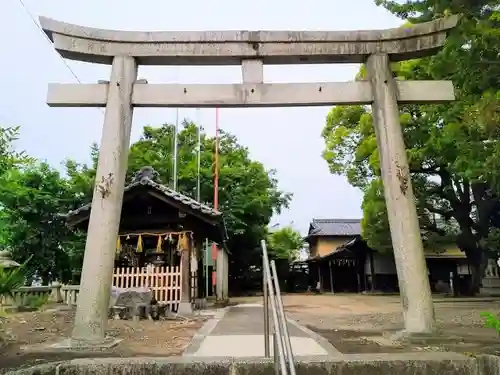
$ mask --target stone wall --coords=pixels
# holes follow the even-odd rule
[[[385,375],[389,374],[408,375],[430,375],[438,374],[469,375],[500,375],[499,365],[500,358],[492,356],[469,357],[453,353],[430,353],[377,354],[343,355],[338,357],[302,358],[298,361],[296,367],[298,375]],[[86,375],[125,374],[134,375],[151,374],[206,375],[275,375],[274,361],[266,359],[251,359],[241,360],[205,358],[189,359],[181,357],[164,359],[156,358],[118,358],[96,359],[79,359],[61,363],[48,364],[5,373],[12,375]]]

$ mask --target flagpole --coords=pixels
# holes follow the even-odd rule
[[[215,147],[214,162],[215,166],[214,177],[214,209],[218,211],[219,205],[219,198],[218,194],[219,180],[219,108],[215,108]],[[217,254],[217,247],[216,243],[213,243],[212,248],[212,253],[213,265],[216,266]],[[216,270],[212,272],[212,285],[215,290],[216,288]]]
[[[178,174],[177,170],[178,166],[177,157],[178,159],[178,137],[179,115],[179,108],[176,108],[176,120],[174,130],[174,137],[173,158],[173,190],[177,192],[178,185],[177,174]]]
[[[173,162],[173,178],[172,189],[177,192],[178,186],[178,138],[179,116],[179,109],[177,106],[176,111],[176,116],[174,129],[173,152],[172,160]],[[177,66],[175,73],[175,79],[178,84],[179,78],[179,71]]]
[[[201,168],[201,123],[200,108],[196,109],[197,132],[197,187],[197,201],[201,203],[201,175],[200,177]]]

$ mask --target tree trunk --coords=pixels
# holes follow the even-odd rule
[[[470,264],[471,276],[471,282],[469,286],[468,296],[469,295],[473,296],[480,292],[481,280],[482,279],[480,267],[479,265]]]
[[[469,294],[473,296],[479,293],[481,285],[482,279],[484,275],[486,267],[487,258],[484,254],[484,250],[479,247],[473,250],[466,251],[467,258],[468,258],[471,270],[471,282],[469,286]]]

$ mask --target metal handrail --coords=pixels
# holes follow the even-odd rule
[[[269,262],[266,243],[263,239],[261,242],[263,258],[263,277],[264,311],[264,349],[266,357],[270,357],[270,347],[269,338],[270,334],[269,317],[269,304],[271,308],[274,329],[273,336],[273,341],[275,370],[276,374],[288,375],[296,375],[294,360],[286,316],[284,310],[276,267],[274,260]]]

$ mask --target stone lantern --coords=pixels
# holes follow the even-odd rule
[[[8,250],[3,250],[1,251],[0,252],[0,267],[6,268],[10,268],[19,267],[22,266],[17,262],[11,259],[10,254]]]

